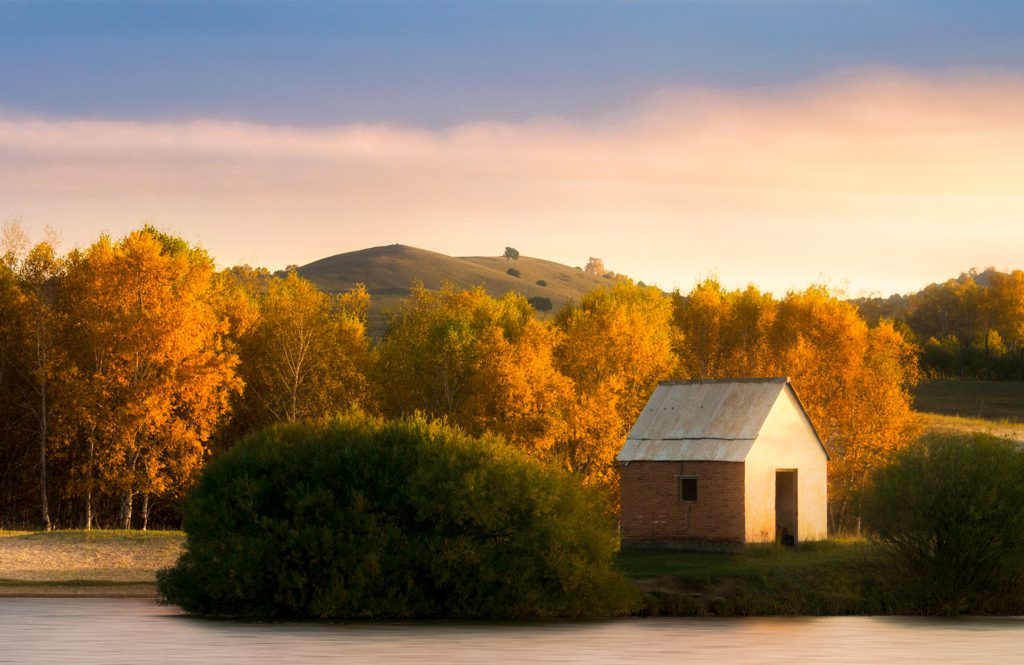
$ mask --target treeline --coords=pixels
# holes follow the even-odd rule
[[[369,296],[361,286],[343,295],[327,295],[296,275],[240,266],[217,272],[207,253],[149,227],[60,257],[48,242],[28,248],[9,227],[0,273],[0,512],[3,528],[25,525],[146,527],[152,521],[177,525],[179,500],[206,461],[242,435],[275,424],[315,419],[353,410],[389,417],[417,414],[446,420],[472,434],[496,433],[521,453],[578,475],[618,497],[614,457],[657,381],[666,379],[790,375],[833,459],[830,471],[833,525],[849,524],[858,515],[854,499],[869,470],[910,442],[914,425],[907,392],[918,376],[914,347],[887,321],[869,328],[853,306],[816,287],[777,299],[754,288],[730,292],[709,279],[685,295],[672,295],[619,278],[542,322],[524,297],[510,293],[495,299],[481,289],[429,291],[418,286],[391,319],[383,339],[373,344],[364,330]]]
[[[990,268],[981,273],[972,270],[946,282],[933,284],[918,292],[907,296],[895,295],[888,298],[865,298],[854,300],[864,318],[873,323],[884,318],[894,321],[903,334],[921,349],[921,368],[927,378],[942,379],[1024,380],[1024,271],[1016,270],[1006,274]]]

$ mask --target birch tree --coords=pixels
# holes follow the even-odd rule
[[[238,341],[242,360],[241,373],[246,387],[238,405],[237,423],[233,431],[238,434],[275,423],[287,423],[318,418],[354,408],[368,407],[366,370],[369,360],[369,347],[365,332],[365,322],[370,294],[361,286],[340,295],[325,294],[292,271],[283,277],[255,277],[248,271],[239,272],[240,285],[250,294],[256,307],[254,320]]]
[[[95,418],[79,425],[87,429],[90,443],[89,477],[95,476],[107,491],[120,495],[118,523],[123,529],[132,526],[134,497],[142,494],[142,527],[147,525],[150,496],[180,493],[192,480],[206,454],[206,443],[228,408],[230,395],[242,386],[235,373],[237,358],[225,345],[226,323],[213,306],[213,260],[180,240],[147,228],[133,233],[116,243],[105,237],[88,249],[76,266],[71,282],[76,286],[78,350],[77,381],[85,400],[93,400]]]

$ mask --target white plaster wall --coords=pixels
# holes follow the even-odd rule
[[[827,481],[826,456],[792,391],[787,387],[780,393],[746,459],[745,471],[746,542],[771,542],[775,536],[775,470],[798,469],[798,541],[821,540],[827,538]]]

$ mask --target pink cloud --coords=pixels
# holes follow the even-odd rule
[[[790,87],[748,90],[666,90],[638,103],[628,112],[587,122],[557,117],[519,123],[475,123],[437,131],[381,124],[310,128],[205,120],[170,123],[0,118],[0,216],[21,216],[30,227],[57,226],[71,244],[87,243],[102,230],[120,233],[150,219],[206,246],[225,264],[243,261],[279,266],[370,245],[403,242],[455,254],[496,253],[510,243],[526,253],[578,264],[590,256],[603,256],[609,267],[667,287],[688,287],[697,276],[716,271],[727,284],[754,282],[774,290],[801,286],[824,277],[859,288],[908,290],[975,265],[1012,266],[1024,234],[1019,179],[1024,167],[1024,79],[969,71],[928,78],[890,70],[843,74]]]

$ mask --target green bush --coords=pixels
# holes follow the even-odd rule
[[[894,464],[876,471],[864,495],[863,516],[876,541],[891,558],[895,599],[897,610],[935,614],[988,613],[1016,613],[1024,609],[1020,585],[1024,564],[1024,454],[1018,445],[986,435],[942,435],[927,435],[897,458]]]
[[[537,311],[542,312],[547,312],[553,309],[553,304],[550,298],[540,296],[536,296],[528,299],[529,304]]]
[[[638,602],[630,583],[613,568],[617,542],[603,498],[573,478],[524,459],[499,441],[474,439],[453,428],[418,420],[381,423],[360,416],[320,423],[279,426],[248,437],[210,464],[185,504],[186,549],[175,566],[158,574],[158,588],[163,600],[197,614],[283,618],[541,617],[621,614]]]

